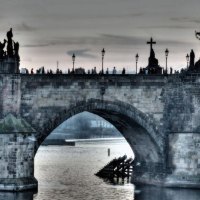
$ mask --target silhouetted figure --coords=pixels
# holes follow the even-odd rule
[[[43,74],[45,74],[45,71],[43,66],[41,72]]]
[[[56,74],[59,74],[59,69],[57,67]]]
[[[175,74],[179,74],[179,70],[175,70]]]
[[[183,68],[181,68],[180,73],[184,73],[185,71],[185,69]]]
[[[45,74],[45,72],[44,67],[42,67],[36,70],[36,74]]]
[[[116,74],[117,72],[115,66],[113,69],[113,74]]]
[[[0,60],[3,60],[5,56],[5,53],[4,48],[7,41],[4,39],[4,43],[1,43],[0,41]]]
[[[125,68],[123,68],[122,73],[124,76],[125,72]]]
[[[90,70],[88,70],[88,74],[90,74]]]
[[[193,50],[191,50],[190,55],[190,61],[189,70],[191,71],[195,70],[195,54]]]
[[[15,43],[14,41],[14,45],[15,57],[17,60],[18,62],[20,60],[19,53],[19,43],[17,42]]]
[[[106,74],[109,74],[109,69],[107,67]]]
[[[173,70],[170,66],[170,74],[174,73],[173,72]]]
[[[11,57],[12,59],[13,55],[13,43],[12,38],[13,36],[12,29],[11,27],[10,31],[7,32],[7,37],[8,41],[7,46],[7,53],[8,57]]]
[[[94,67],[94,72],[93,70],[94,74],[97,74],[96,67]]]
[[[31,74],[34,74],[33,69],[32,67],[31,72]]]
[[[75,74],[85,74],[85,69],[81,67],[75,69]]]

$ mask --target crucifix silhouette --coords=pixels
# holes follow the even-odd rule
[[[150,44],[150,52],[152,50],[153,46],[153,44],[156,44],[155,40],[154,42],[152,37],[149,42],[148,40],[147,43],[148,44]]]

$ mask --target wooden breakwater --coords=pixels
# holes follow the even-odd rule
[[[97,176],[103,178],[113,179],[116,178],[120,178],[124,179],[125,178],[129,178],[131,176],[133,169],[132,165],[133,163],[133,159],[131,158],[127,158],[127,156],[125,155],[122,157],[116,158],[111,161],[107,164],[95,174]]]

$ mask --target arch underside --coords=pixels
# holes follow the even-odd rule
[[[159,148],[154,142],[147,131],[141,126],[133,120],[128,117],[123,115],[119,113],[109,111],[101,110],[93,110],[91,112],[100,116],[109,122],[114,126],[117,128],[127,141],[131,147],[138,161],[153,162],[159,162],[160,156]]]
[[[92,99],[92,100],[85,102],[81,102],[77,103],[68,109],[64,109],[61,113],[57,113],[50,121],[46,123],[46,126],[39,128],[42,130],[38,133],[37,137],[40,145],[44,139],[59,125],[66,120],[75,115],[84,111],[87,111],[97,115],[103,118],[115,126],[121,133],[125,138],[130,145],[135,154],[136,159],[141,162],[162,162],[161,159],[163,158],[162,154],[162,150],[159,145],[162,139],[157,128],[153,122],[153,120],[133,107],[122,102],[116,102],[97,100]]]

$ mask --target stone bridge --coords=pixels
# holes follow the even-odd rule
[[[45,138],[60,124],[71,117],[81,112],[86,111],[99,115],[115,126],[122,134],[130,145],[136,155],[134,166],[134,170],[132,181],[136,183],[142,183],[158,185],[169,187],[200,187],[200,78],[198,74],[178,75],[73,75],[56,74],[48,75],[37,74],[33,75],[25,74],[0,74],[0,106],[1,110],[0,115],[0,190],[21,190],[37,188],[37,181],[34,177],[34,157],[39,147]]]

